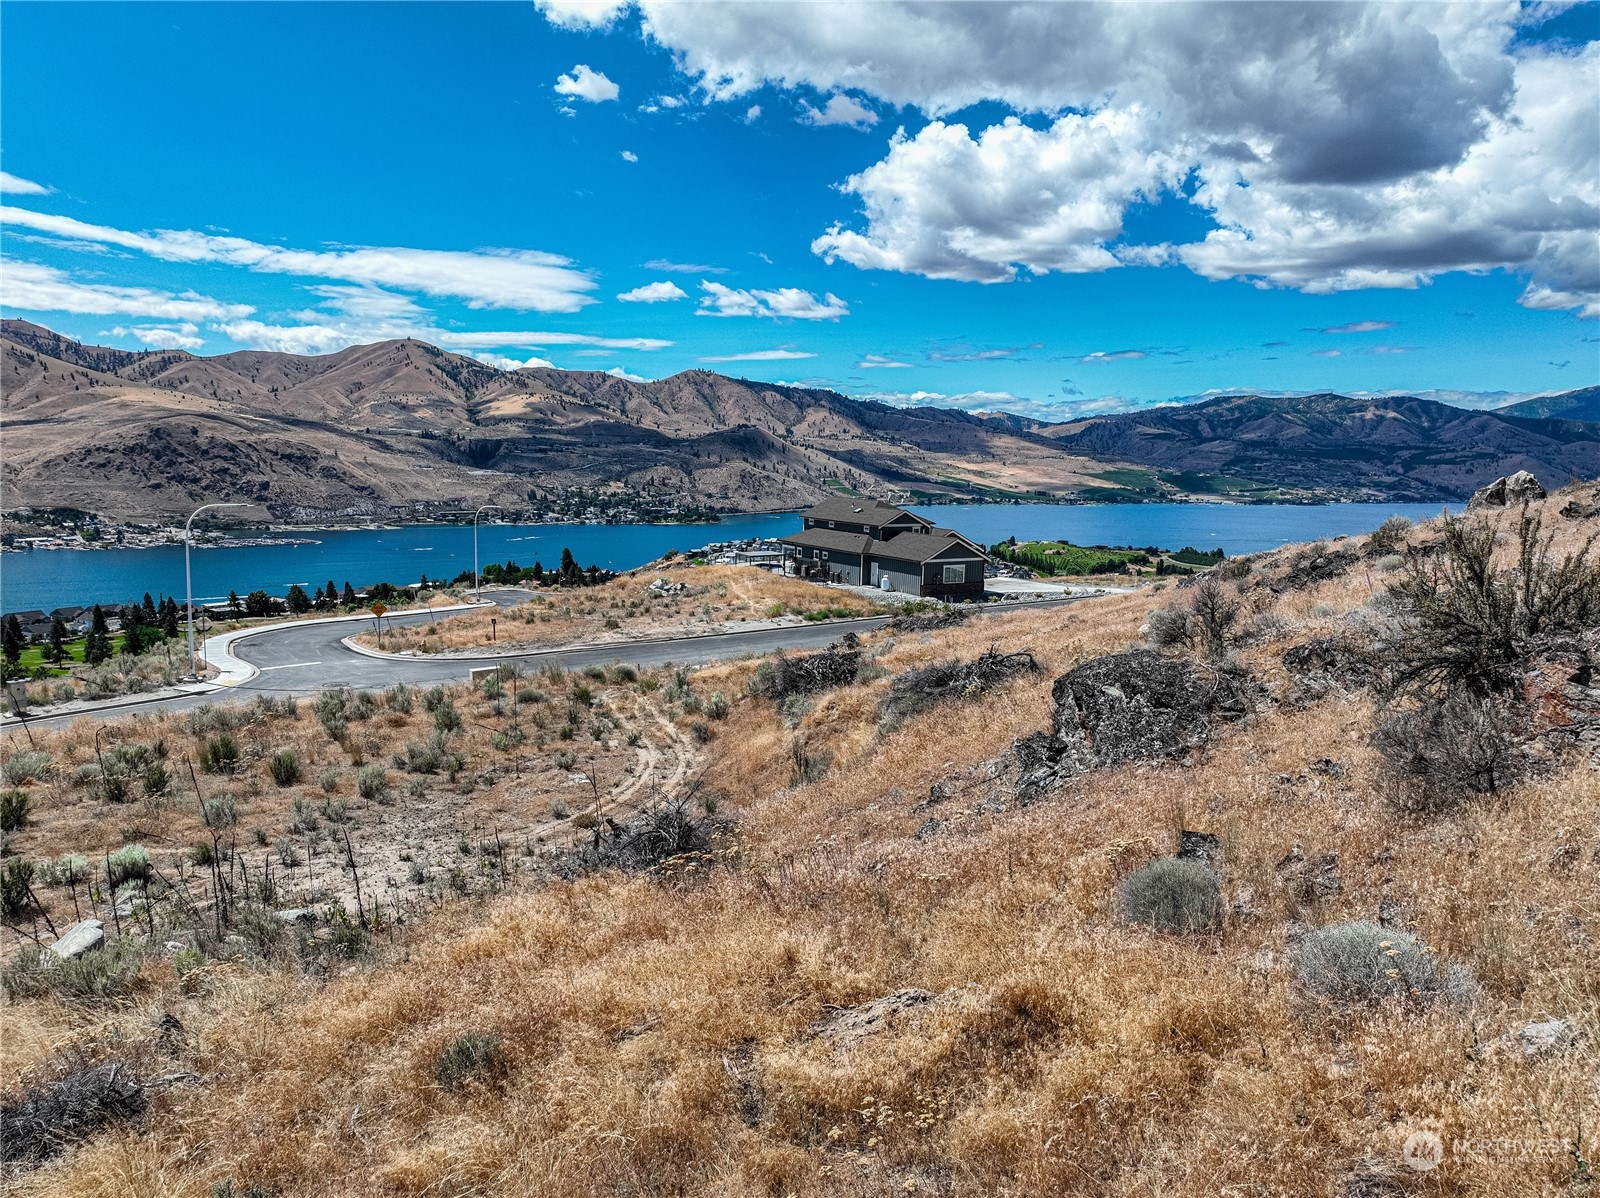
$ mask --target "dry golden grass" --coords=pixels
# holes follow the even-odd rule
[[[1600,910],[1600,775],[1579,760],[1449,817],[1404,816],[1385,802],[1370,748],[1371,697],[1336,694],[1308,706],[1270,706],[1187,760],[1087,774],[1031,808],[983,806],[983,780],[928,809],[929,789],[1048,722],[1050,679],[1088,658],[1128,647],[1149,610],[1172,595],[1145,591],[868,644],[890,671],[1001,645],[1035,650],[1049,669],[978,703],[943,705],[881,733],[875,710],[885,679],[819,698],[793,729],[767,701],[740,697],[712,740],[707,782],[741,818],[739,857],[679,882],[604,873],[483,902],[449,904],[402,934],[380,962],[322,981],[226,965],[184,990],[157,964],[126,1009],[91,1016],[36,1002],[7,1011],[7,1074],[16,1077],[62,1042],[140,1042],[158,1005],[184,1020],[187,1046],[174,1060],[205,1075],[203,1088],[172,1090],[145,1127],[108,1133],[17,1182],[19,1195],[204,1195],[225,1177],[283,1194],[1110,1195],[1339,1195],[1357,1174],[1394,1183],[1384,1194],[1581,1195],[1600,1148],[1600,977],[1591,965]],[[1340,1010],[1306,998],[1287,959],[1288,925],[1373,917],[1385,898],[1439,955],[1469,963],[1484,989],[1476,1008]],[[1116,879],[1175,846],[1183,827],[1218,834],[1229,917],[1215,936],[1176,939],[1125,925],[1111,909]],[[1369,593],[1360,569],[1275,605],[1291,628],[1244,653],[1256,676],[1282,685],[1281,648],[1334,627]],[[939,997],[853,1042],[817,1034],[827,1013],[911,986]],[[482,1081],[448,1092],[433,1077],[437,1052],[463,1030],[498,1033],[503,1067]],[[1487,1048],[1518,1020],[1561,1016],[1580,1024],[1587,1039],[1558,1057],[1525,1062]],[[1307,905],[1279,885],[1276,863],[1293,846],[1339,853],[1343,890]],[[1402,1164],[1401,1144],[1419,1128],[1444,1137],[1445,1164],[1420,1174]],[[742,696],[753,662],[700,670],[693,689]],[[833,753],[825,780],[791,788],[790,746]],[[1308,768],[1321,757],[1343,765],[1337,779]],[[931,813],[945,822],[938,834],[916,835]]]
[[[381,647],[371,632],[358,636],[359,643],[388,651],[434,653],[482,648],[493,643],[504,649],[675,636],[729,629],[751,621],[782,625],[800,623],[804,613],[829,608],[867,616],[881,607],[851,592],[776,575],[759,568],[688,564],[627,574],[593,587],[549,590],[535,594],[528,604],[512,610],[475,612],[424,625],[411,625],[384,632]],[[652,591],[649,587],[658,577],[687,588],[677,594]]]

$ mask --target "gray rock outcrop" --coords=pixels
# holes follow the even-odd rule
[[[1547,492],[1534,475],[1526,471],[1520,471],[1499,478],[1478,491],[1469,499],[1468,510],[1487,507],[1504,507],[1545,498]]]

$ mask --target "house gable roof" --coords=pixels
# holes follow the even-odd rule
[[[873,543],[871,555],[878,558],[906,562],[923,563],[945,555],[956,560],[982,559],[985,554],[965,538],[947,529],[923,535],[902,535],[887,541]]]
[[[803,519],[879,527],[895,521],[907,521],[932,526],[930,522],[917,515],[878,500],[838,496],[827,499],[802,513]]]
[[[780,538],[781,543],[802,547],[858,554],[870,552],[872,547],[881,543],[864,533],[825,529],[810,529]]]

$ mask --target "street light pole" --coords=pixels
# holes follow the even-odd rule
[[[194,611],[192,595],[192,577],[190,559],[192,523],[195,517],[205,510],[216,508],[232,508],[250,506],[242,503],[213,503],[204,505],[195,510],[186,521],[184,542],[185,548],[187,639],[189,666],[189,681],[197,679],[194,639]]]
[[[487,510],[502,510],[499,505],[482,505],[474,511],[474,533],[473,537],[474,553],[474,590],[475,600],[481,600],[481,587],[478,563],[478,520],[481,513]]]

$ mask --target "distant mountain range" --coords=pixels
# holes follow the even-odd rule
[[[1596,387],[1530,402],[1501,412],[1467,411],[1420,399],[1222,397],[1191,405],[1063,423],[853,400],[832,391],[765,384],[693,370],[654,382],[636,382],[601,373],[527,368],[509,373],[414,340],[382,342],[316,357],[249,351],[204,358],[181,351],[132,352],[80,344],[27,321],[0,321],[0,372],[6,438],[0,472],[4,509],[72,507],[119,519],[169,519],[215,498],[248,502],[260,518],[307,523],[363,516],[393,519],[496,502],[520,508],[563,488],[613,486],[653,500],[749,511],[791,509],[845,489],[895,498],[1071,498],[1130,501],[1201,496],[1249,500],[1458,499],[1503,473],[1526,468],[1550,485],[1600,474],[1600,425],[1593,423]]]

